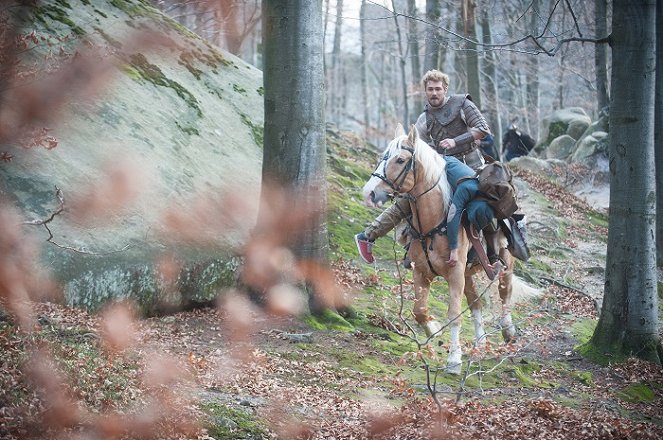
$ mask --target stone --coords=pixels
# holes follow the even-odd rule
[[[66,10],[69,26],[46,15],[31,17],[37,34],[59,39],[73,32],[84,36],[96,51],[115,60],[110,80],[93,96],[68,102],[49,133],[59,140],[56,149],[33,148],[29,150],[14,148],[16,158],[0,168],[0,191],[26,220],[45,219],[59,206],[54,187],[60,187],[68,208],[49,224],[56,242],[72,249],[65,249],[46,242],[49,233],[42,227],[24,226],[26,233],[41,243],[41,259],[61,287],[65,303],[94,310],[113,300],[134,299],[146,313],[212,300],[235,281],[239,261],[235,254],[248,237],[257,214],[262,156],[262,72],[207,42],[140,0],[80,2],[73,6],[52,0],[41,3],[57,3]],[[159,41],[146,47],[132,39],[136,29],[155,31]],[[230,212],[222,201],[226,195],[241,195],[242,204]],[[31,61],[45,62],[47,45],[43,44],[30,51]],[[81,49],[79,39],[63,39],[63,50],[72,53]],[[76,205],[97,207],[77,216]]]

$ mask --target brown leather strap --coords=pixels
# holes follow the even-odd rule
[[[474,248],[480,262],[488,277],[492,282],[497,276],[502,268],[501,264],[496,264],[494,269],[491,265],[489,261],[485,250],[482,244],[478,233],[472,224],[468,222],[463,223],[471,243]]]

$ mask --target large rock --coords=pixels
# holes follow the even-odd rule
[[[552,141],[548,147],[544,152],[546,158],[551,159],[557,159],[564,160],[571,156],[573,153],[576,141],[573,137],[565,134],[554,139]]]
[[[549,116],[543,119],[540,139],[534,150],[537,154],[542,155],[544,150],[557,138],[563,135],[567,135],[576,140],[580,138],[591,123],[591,119],[582,108],[574,107],[555,111]]]
[[[149,6],[148,2],[136,0],[64,1],[44,1],[30,14],[28,30],[35,29],[36,35],[64,41],[62,51],[71,53],[89,46],[116,61],[112,79],[93,100],[70,102],[50,132],[60,142],[55,149],[16,150],[14,161],[0,164],[0,192],[21,211],[26,220],[45,218],[58,207],[54,186],[60,187],[69,206],[88,206],[87,216],[75,216],[67,210],[48,224],[61,248],[46,242],[47,230],[30,225],[24,228],[43,242],[42,258],[62,287],[67,303],[94,309],[110,299],[133,297],[147,310],[157,309],[165,297],[171,305],[212,300],[222,287],[233,284],[238,263],[233,251],[244,242],[256,216],[260,177],[263,117],[262,110],[262,75],[259,70],[209,44]],[[132,36],[138,31],[154,30],[159,40],[142,47]],[[48,45],[39,43],[29,54],[32,60],[46,65]],[[225,210],[224,195],[241,196],[242,204],[232,212]],[[113,201],[122,200],[121,206],[113,206]],[[64,39],[71,34],[77,35],[76,39]]]
[[[607,172],[607,169],[603,170],[604,164],[607,163],[608,137],[608,133],[600,131],[596,131],[589,135],[585,136],[578,142],[574,152],[570,158],[570,162],[583,164],[590,169]]]

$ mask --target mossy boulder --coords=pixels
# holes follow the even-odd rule
[[[99,59],[112,60],[110,76],[92,96],[70,100],[49,128],[59,144],[53,149],[24,149],[0,145],[0,152],[11,147],[17,156],[10,162],[0,162],[0,192],[27,220],[47,218],[59,206],[54,187],[60,188],[68,207],[49,224],[57,246],[46,242],[49,233],[42,227],[26,226],[24,230],[41,243],[41,258],[63,290],[66,303],[94,308],[117,298],[134,298],[150,312],[166,297],[168,304],[211,301],[224,287],[234,284],[237,261],[235,251],[245,242],[257,214],[262,154],[262,72],[208,43],[141,0],[42,1],[23,18],[23,33],[35,32],[40,42],[24,53],[26,65],[36,65],[38,71],[66,69],[71,57],[54,56],[48,41],[62,45],[62,54],[94,52]],[[69,210],[76,200],[103,205],[117,199],[123,201],[109,210],[82,219]],[[222,199],[224,195],[242,193],[241,213],[226,210]],[[226,216],[236,219],[233,227],[220,228]],[[164,279],[164,260],[170,261],[169,276]],[[186,237],[204,238],[204,243],[187,241]],[[211,217],[208,208],[217,206]]]
[[[549,116],[543,118],[539,143],[535,146],[534,151],[540,155],[544,155],[544,151],[548,148],[555,139],[563,135],[567,135],[575,140],[579,139],[591,123],[591,119],[582,108],[574,107],[557,110]]]
[[[552,140],[552,141],[548,147],[545,151],[545,157],[549,159],[559,159],[563,160],[571,156],[574,150],[574,147],[576,142],[574,138],[568,135],[564,134]]]

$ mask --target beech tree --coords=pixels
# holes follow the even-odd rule
[[[658,18],[656,22],[656,81],[655,104],[655,152],[656,174],[657,204],[656,217],[657,221],[656,232],[657,263],[659,267],[663,266],[663,1],[657,1],[656,5],[656,15]]]
[[[596,88],[597,92],[597,115],[609,104],[608,87],[607,54],[608,48],[605,44],[596,44],[595,49]],[[595,0],[595,11],[596,33],[596,38],[601,38],[607,34],[607,0]]]
[[[655,151],[654,146],[654,106],[656,55],[656,0],[614,0],[611,41],[612,57],[609,158],[611,183],[608,243],[603,304],[599,321],[589,345],[602,353],[633,356],[661,363],[663,352],[658,331],[658,308],[655,233],[656,223]]]
[[[264,124],[263,181],[263,195],[267,194],[275,187],[285,188],[291,196],[287,210],[293,218],[286,218],[281,221],[297,224],[296,230],[287,230],[293,236],[288,239],[296,256],[301,259],[325,263],[328,257],[328,237],[325,218],[327,200],[326,195],[325,165],[326,153],[325,138],[322,3],[304,0],[263,0],[264,90],[265,120]],[[296,216],[306,213],[306,220],[302,222]],[[265,208],[261,206],[259,216],[265,216]]]

